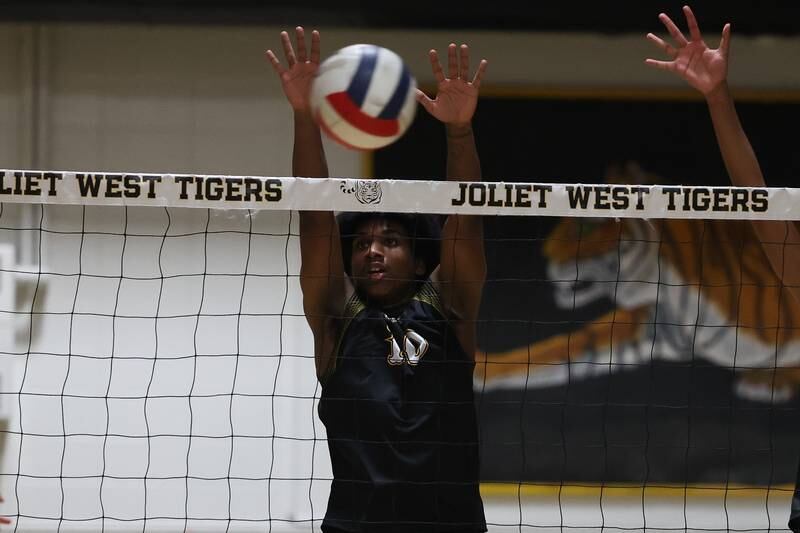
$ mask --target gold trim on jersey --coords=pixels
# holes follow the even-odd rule
[[[343,317],[347,320],[347,324],[364,309],[366,308],[366,304],[359,298],[356,292],[353,293],[345,304],[343,312]]]
[[[439,293],[433,285],[431,281],[427,280],[419,289],[412,299],[431,305],[432,307],[444,317],[445,315],[442,308],[441,301]]]
[[[359,297],[357,292],[353,292],[345,304],[343,311],[343,323],[339,333],[334,354],[333,362],[330,369],[325,375],[325,379],[331,376],[335,371],[337,367],[342,343],[348,329],[354,318],[360,314],[367,306]],[[418,291],[412,296],[411,300],[416,300],[431,306],[439,313],[443,316],[445,316],[442,309],[441,300],[438,292],[430,280],[426,280],[420,287]]]

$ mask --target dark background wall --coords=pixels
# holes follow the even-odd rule
[[[339,1],[268,2],[260,0],[87,0],[64,1],[43,0],[11,0],[0,3],[0,19],[15,20],[124,21],[136,22],[268,24],[295,24],[302,20],[307,24],[366,26],[375,28],[490,29],[533,31],[582,31],[616,33],[648,31],[659,25],[653,13],[660,11],[678,15],[684,2],[672,0],[649,1],[593,2],[585,0],[568,0],[556,2],[435,3]],[[693,4],[702,25],[717,29],[726,21],[733,21],[738,34],[770,33],[795,34],[799,31],[800,6],[790,1],[760,1],[754,0],[730,2],[705,0]]]
[[[566,383],[546,385],[527,384],[479,393],[484,478],[488,480],[532,480],[645,483],[726,483],[769,486],[793,481],[800,441],[797,398],[774,404],[743,399],[733,392],[738,373],[688,353],[682,362],[646,361],[617,372],[589,377],[571,377]],[[721,185],[729,184],[704,102],[699,99],[653,97],[639,91],[605,97],[599,90],[596,97],[581,98],[527,95],[482,98],[474,124],[485,180],[588,183],[605,181],[606,168],[633,160],[662,183]],[[507,350],[575,329],[613,308],[608,299],[574,310],[556,307],[540,243],[560,220],[548,217],[485,217],[488,272],[481,315],[480,342],[484,350]],[[739,111],[771,186],[796,186],[800,159],[792,129],[800,118],[800,94],[777,102],[754,97],[739,102]],[[421,110],[409,132],[395,144],[374,153],[374,172],[377,177],[438,178],[445,173],[445,139],[443,127]]]

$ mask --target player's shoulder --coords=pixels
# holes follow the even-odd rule
[[[454,309],[447,306],[442,296],[442,283],[438,276],[438,267],[426,281],[422,283],[415,296],[414,299],[430,306],[439,314],[444,318],[451,322],[458,322],[466,319],[462,316]]]
[[[414,296],[414,300],[421,302],[430,306],[440,313],[444,314],[439,288],[436,282],[429,278],[429,279],[419,284],[419,287]]]

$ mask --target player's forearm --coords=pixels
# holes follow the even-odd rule
[[[757,158],[740,122],[734,103],[727,84],[724,84],[707,96],[707,102],[721,154],[732,183],[737,186],[750,187],[764,187],[764,179]]]
[[[296,112],[294,116],[294,141],[292,167],[294,176],[305,177],[328,177],[328,169],[319,127],[311,114]]]
[[[486,276],[486,265],[481,216],[459,215],[450,215],[447,220],[442,231],[442,243],[439,275],[442,282],[442,296],[446,306],[456,315],[469,322],[475,320],[478,315],[483,284]],[[480,164],[471,125],[461,126],[447,125],[447,179],[454,181],[479,181],[481,177]]]
[[[465,125],[447,125],[447,179],[455,181],[479,181],[481,177],[481,168],[471,124]]]
[[[722,156],[731,180],[735,186],[750,187],[764,187],[765,181],[758,160],[739,120],[728,86],[724,85],[706,98]],[[752,221],[753,227],[774,272],[782,281],[790,294],[800,302],[800,274],[795,267],[800,259],[800,232],[791,221]]]
[[[301,278],[326,278],[331,272],[328,256],[334,247],[335,233],[335,221],[332,211],[301,211],[300,216],[300,232],[302,267]],[[319,127],[310,114],[296,112],[294,116],[294,143],[292,167],[294,176],[321,178],[328,176],[328,170],[321,138]]]
[[[471,124],[456,126],[447,124],[447,179],[451,181],[481,181],[481,168]],[[478,274],[469,278],[475,280],[482,270],[485,277],[485,268],[481,270],[479,265],[483,260],[483,237],[481,216],[474,216],[460,215],[456,217],[450,217],[443,237],[452,237],[458,245],[455,253],[462,259],[461,263],[473,263],[478,270]]]

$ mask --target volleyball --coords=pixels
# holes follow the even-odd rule
[[[416,82],[403,61],[397,54],[385,48],[368,44],[356,44],[340,49],[321,64],[311,88],[311,104],[314,115],[322,130],[330,137],[346,147],[361,150],[371,150],[387,146],[402,136],[413,121],[417,105],[415,96]]]

